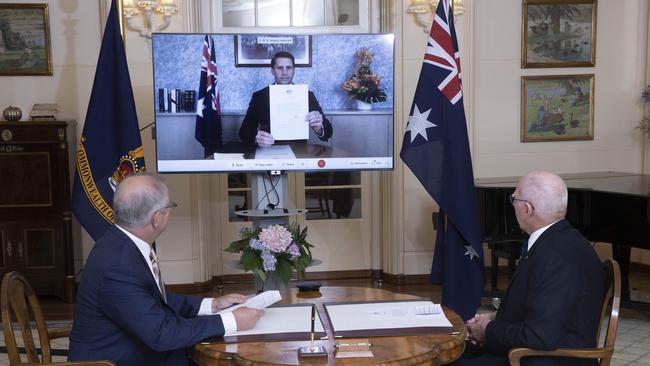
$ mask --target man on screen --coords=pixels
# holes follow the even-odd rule
[[[268,147],[274,144],[275,140],[270,133],[270,123],[269,86],[255,92],[252,97],[245,117],[240,128],[239,133],[240,138],[245,145],[250,146]],[[320,140],[327,141],[332,135],[332,126],[329,120],[325,116],[313,92],[309,91],[308,95],[309,105],[309,112],[305,117],[305,121]],[[274,77],[274,84],[279,85],[287,85],[292,84],[295,70],[295,61],[294,57],[291,53],[282,51],[275,54],[271,61],[271,71]]]

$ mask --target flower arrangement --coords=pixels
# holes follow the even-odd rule
[[[644,114],[643,118],[639,122],[637,127],[642,133],[646,137],[650,138],[650,115]],[[650,103],[650,85],[648,85],[641,94],[641,97],[644,103]]]
[[[364,47],[357,51],[356,55],[358,59],[355,70],[350,79],[344,82],[342,87],[348,94],[352,98],[368,103],[376,103],[385,101],[387,97],[385,92],[380,86],[380,76],[372,73],[370,66],[374,58],[374,54],[369,49]]]
[[[240,263],[245,271],[252,271],[264,284],[267,279],[267,275],[272,272],[277,275],[283,284],[287,284],[294,270],[298,273],[298,279],[303,279],[306,268],[311,264],[312,258],[310,248],[314,246],[306,241],[307,233],[307,228],[301,229],[297,223],[291,223],[286,226],[280,225],[272,225],[263,229],[257,228],[253,230],[245,228],[240,231],[240,239],[231,243],[224,251],[232,253],[242,253]]]

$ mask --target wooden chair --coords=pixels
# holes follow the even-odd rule
[[[10,365],[52,364],[52,357],[50,345],[50,340],[68,337],[71,329],[47,329],[42,311],[38,300],[32,288],[24,276],[17,272],[13,271],[6,274],[3,278],[0,293],[0,307],[6,346]],[[17,324],[24,341],[24,346],[27,359],[27,363],[22,362],[13,327],[14,320]],[[67,362],[55,363],[55,365],[96,366],[115,366],[115,363],[108,361],[94,361],[90,362]],[[36,348],[29,316],[33,316],[40,345],[40,350]],[[41,355],[39,358],[39,350]]]
[[[596,348],[580,349],[560,349],[549,351],[535,350],[527,348],[516,348],[511,350],[508,355],[511,366],[520,366],[522,358],[532,356],[557,357],[564,357],[588,359],[600,359],[599,366],[609,366],[614,352],[614,346],[618,323],[618,316],[620,304],[621,281],[619,265],[615,260],[607,260],[604,262],[605,272],[605,295],[601,312],[601,322],[597,336],[597,342],[600,343],[600,331],[606,318],[608,319],[606,336],[605,336],[603,345]]]

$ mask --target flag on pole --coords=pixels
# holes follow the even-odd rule
[[[105,28],[93,85],[82,134],[76,156],[76,169],[72,198],[74,215],[84,228],[94,239],[98,239],[113,223],[113,213],[112,206],[113,194],[118,183],[128,175],[145,170],[144,153],[140,136],[135,106],[123,41],[121,37],[116,2],[113,0]]]
[[[196,114],[195,139],[203,145],[204,149],[204,157],[210,156],[222,146],[222,131],[220,109],[220,104],[216,58],[215,54],[214,41],[211,36],[206,35],[203,46],[201,68],[200,84],[199,88]]]
[[[442,284],[442,303],[455,311],[465,320],[471,318],[480,304],[484,286],[482,242],[476,203],[472,168],[460,77],[460,59],[450,0],[440,0],[431,29],[419,79],[411,108],[400,154],[401,158],[440,207],[437,235],[431,275],[432,282]]]

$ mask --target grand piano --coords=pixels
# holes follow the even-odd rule
[[[593,242],[603,242],[612,244],[613,257],[620,263],[622,282],[622,299],[627,306],[648,308],[637,301],[630,301],[629,270],[631,248],[650,249],[650,175],[615,172],[593,172],[589,173],[561,174],[567,185],[569,192],[567,218],[586,238]],[[507,197],[513,193],[520,177],[475,179],[475,183],[483,236],[487,243],[513,239],[525,240],[527,236],[519,229],[513,209]]]

